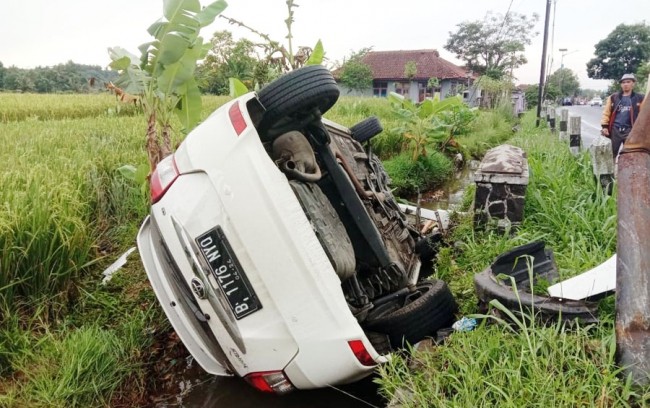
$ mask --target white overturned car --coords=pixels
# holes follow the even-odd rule
[[[205,370],[216,375],[240,375],[259,390],[282,394],[295,388],[306,389],[355,381],[371,373],[376,365],[386,362],[391,349],[419,340],[451,322],[456,305],[444,282],[420,279],[422,262],[431,259],[431,237],[423,237],[407,223],[388,187],[389,180],[379,160],[360,143],[382,131],[377,119],[371,118],[350,129],[320,118],[336,101],[340,92],[327,68],[312,65],[289,73],[256,93],[250,93],[225,104],[188,135],[175,153],[161,161],[151,178],[152,208],[137,237],[139,252],[157,298],[187,349]]]

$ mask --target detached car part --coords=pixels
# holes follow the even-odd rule
[[[566,300],[530,293],[532,276],[534,286],[543,280],[547,284],[557,279],[558,275],[552,250],[546,249],[544,241],[538,241],[520,246],[498,256],[492,264],[482,272],[475,275],[474,280],[476,290],[479,300],[479,305],[483,312],[487,311],[489,302],[495,299],[502,303],[505,307],[518,314],[521,307],[525,314],[533,313],[544,321],[555,321],[559,319],[566,321],[578,320],[585,323],[597,322],[597,303],[584,301]],[[511,286],[514,279],[515,287]]]

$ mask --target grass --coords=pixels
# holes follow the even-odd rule
[[[509,324],[486,324],[493,321],[492,317],[484,316],[483,324],[473,332],[453,333],[445,344],[425,351],[414,351],[398,357],[381,369],[380,385],[383,393],[389,398],[400,400],[407,407],[448,406],[453,407],[482,406],[625,407],[650,405],[650,387],[634,389],[628,380],[621,377],[615,359],[615,346],[613,297],[601,301],[601,323],[586,327],[536,326],[533,318],[520,323],[515,332]],[[526,197],[525,218],[520,228],[510,234],[502,235],[489,230],[473,231],[471,216],[461,218],[449,239],[451,244],[439,252],[436,276],[448,282],[460,306],[460,315],[471,315],[477,312],[477,299],[474,293],[473,276],[489,265],[497,255],[515,246],[542,238],[554,252],[560,275],[564,278],[578,274],[606,260],[616,250],[616,197],[603,194],[592,173],[589,157],[586,152],[574,158],[565,144],[546,131],[533,128],[533,117],[526,117],[522,126],[522,133],[508,142],[521,147],[527,152],[531,175]]]
[[[548,327],[537,327],[526,324],[522,331],[514,331],[507,325],[482,325],[473,332],[453,334],[444,345],[417,354],[411,364],[403,357],[396,357],[387,365],[380,367],[382,391],[390,398],[395,397],[406,407],[627,407],[650,403],[650,390],[635,391],[615,366],[615,338],[610,324],[569,329],[559,325]],[[417,368],[415,375],[410,368]]]
[[[424,191],[437,187],[449,179],[453,172],[454,168],[454,164],[448,157],[441,153],[434,151],[425,156],[419,157],[417,161],[413,161],[410,152],[401,153],[385,161],[384,166],[386,170],[391,177],[392,182],[392,186],[395,190],[395,194],[401,196],[417,193],[418,189]]]
[[[513,133],[512,129],[514,120],[509,112],[497,111],[480,111],[478,116],[472,124],[472,131],[467,135],[461,135],[456,138],[459,143],[462,147],[464,155],[467,159],[480,159],[489,149],[498,145],[513,137]]]

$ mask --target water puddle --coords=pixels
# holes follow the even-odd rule
[[[455,173],[454,177],[439,188],[435,190],[422,193],[420,201],[421,207],[432,210],[452,210],[456,209],[461,205],[466,188],[473,183],[473,175],[481,162],[473,160],[462,169]],[[417,196],[407,198],[414,204],[417,200]]]
[[[354,408],[385,407],[387,402],[378,395],[378,387],[373,381],[372,376],[356,383],[332,388],[303,391],[296,391],[284,396],[279,396],[261,393],[255,390],[241,379],[232,377],[215,377],[206,375],[202,381],[184,379],[178,383],[183,388],[193,383],[191,390],[186,389],[173,399],[157,405],[157,408],[170,408],[174,407],[195,408],[256,408],[260,407],[269,408],[296,408],[300,407],[323,408],[335,407],[340,408]]]

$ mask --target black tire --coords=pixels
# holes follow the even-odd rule
[[[307,117],[317,109],[322,115],[333,106],[339,97],[340,91],[330,71],[325,67],[318,65],[305,67],[289,72],[271,83],[258,92],[258,98],[266,110],[258,127],[259,131],[263,133],[270,128],[280,120],[285,118],[289,119]]]
[[[428,336],[433,336],[439,329],[450,326],[454,319],[454,314],[457,310],[457,305],[446,283],[439,280],[431,280],[418,283],[415,292],[411,293],[406,299],[402,298],[397,301],[381,305],[370,311],[364,325],[365,330],[388,334],[391,346],[395,348],[403,347],[406,343],[414,344]]]
[[[383,131],[383,128],[378,118],[373,116],[366,119],[362,121],[350,128],[351,133],[353,138],[359,142],[362,143],[370,139]]]

